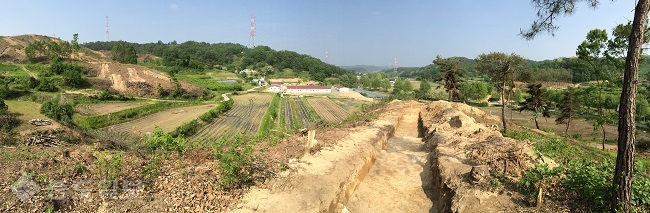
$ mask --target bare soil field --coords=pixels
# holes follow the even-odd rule
[[[184,123],[197,118],[197,117],[215,107],[215,104],[211,104],[207,105],[194,106],[172,109],[155,113],[151,115],[132,121],[104,128],[104,130],[119,132],[128,132],[132,134],[139,135],[142,133],[152,133],[156,126],[167,132],[174,130],[177,127]]]
[[[136,102],[130,101],[132,102],[108,102],[100,103],[84,104],[80,104],[75,107],[75,112],[85,116],[93,115],[97,115],[111,113],[127,109],[145,105],[153,103],[151,102]]]
[[[355,91],[350,91],[348,92],[341,92],[340,91],[339,96],[348,98],[352,98],[358,101],[374,102],[374,99],[366,97],[365,97],[359,93]]]
[[[173,82],[169,76],[159,71],[142,66],[136,65],[107,62],[101,62],[97,63],[90,63],[89,65],[92,69],[97,71],[97,77],[110,82],[110,88],[118,91],[123,94],[137,96],[152,96],[157,95],[156,89],[158,85],[167,90],[171,90],[173,86]],[[181,85],[189,94],[200,92],[201,89],[193,85],[181,81]]]
[[[338,123],[345,119],[349,116],[350,112],[338,105],[328,98],[307,98],[309,103],[324,121],[334,123]]]
[[[253,93],[239,96],[233,96],[234,104],[232,108],[225,115],[220,117],[200,130],[193,138],[193,140],[203,140],[218,139],[225,136],[226,137],[233,136],[239,133],[244,134],[255,134],[260,126],[260,123],[268,107],[273,96],[271,94],[257,93]]]

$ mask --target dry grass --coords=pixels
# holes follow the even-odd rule
[[[41,130],[53,128],[60,126],[60,125],[53,121],[53,125],[40,127],[33,126],[29,124],[29,120],[38,118],[52,120],[40,113],[41,104],[35,102],[22,100],[5,100],[5,102],[8,106],[10,112],[21,113],[18,117],[21,121],[21,125],[15,129],[20,132],[27,130]]]
[[[583,119],[574,119],[571,124],[568,134],[574,135],[577,134],[581,134],[583,140],[594,140],[594,147],[599,148],[601,147],[602,135],[602,131],[599,129],[594,130],[592,123]],[[506,118],[508,122],[510,122],[533,129],[535,128],[535,124],[532,118],[532,112],[520,112],[507,109],[506,112]],[[546,118],[539,117],[538,122],[541,129],[554,133],[561,136],[566,128],[564,124],[557,125],[555,122],[556,117]],[[606,138],[610,141],[617,141],[617,125],[607,124],[609,125],[605,125]],[[501,116],[501,107],[482,107],[480,109],[492,115]],[[638,139],[647,141],[650,137],[649,133],[640,132],[636,135]],[[615,145],[615,143],[607,143],[611,145]]]
[[[80,104],[75,107],[75,111],[80,114],[85,116],[92,115],[97,115],[111,113],[123,110],[148,104],[151,104],[151,102],[107,102],[103,103],[83,104]]]

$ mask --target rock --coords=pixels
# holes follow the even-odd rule
[[[470,172],[470,177],[472,181],[472,183],[476,184],[485,182],[489,180],[490,173],[489,171],[490,167],[487,165],[480,165],[478,166],[473,166]]]
[[[449,123],[451,127],[458,128],[462,127],[463,124],[459,116],[454,116],[450,119]]]

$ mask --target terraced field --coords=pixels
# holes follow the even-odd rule
[[[127,132],[135,134],[150,132],[154,132],[155,126],[159,126],[162,130],[167,132],[172,131],[177,127],[184,123],[197,118],[197,117],[215,107],[214,103],[209,105],[205,105],[185,107],[167,110],[155,113],[136,120],[107,127],[103,129],[115,132]]]
[[[350,112],[344,109],[338,105],[328,98],[307,98],[308,102],[314,109],[317,113],[324,121],[334,123],[338,123],[344,120],[349,116]]]
[[[239,133],[246,134],[253,134],[257,132],[260,125],[261,120],[267,109],[273,96],[270,94],[255,93],[232,97],[234,100],[234,105],[227,113],[206,126],[197,133],[193,138],[193,140],[203,140],[218,139],[222,137],[230,137]]]
[[[84,104],[80,104],[75,107],[75,112],[85,116],[92,115],[97,115],[110,113],[120,111],[126,109],[132,108],[153,103],[151,102],[137,102],[131,101],[129,102],[110,102],[100,103]]]
[[[284,111],[285,127],[288,129],[295,129],[304,128],[314,121],[318,120],[318,118],[312,115],[308,106],[298,98],[283,98],[284,105],[283,107]]]

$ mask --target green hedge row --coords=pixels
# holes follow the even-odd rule
[[[268,137],[269,131],[272,127],[273,129],[274,124],[278,117],[278,111],[279,103],[281,99],[279,95],[275,95],[270,103],[270,104],[261,122],[260,127],[256,135],[259,138],[264,138]]]
[[[219,115],[224,113],[231,109],[234,103],[233,98],[228,101],[220,102],[216,107],[205,113],[199,116],[198,118],[185,123],[175,129],[171,134],[174,137],[183,136],[188,137],[193,135],[204,126],[208,124],[212,121]]]
[[[73,118],[75,124],[80,127],[88,129],[96,129],[106,127],[112,125],[126,122],[130,121],[161,111],[173,108],[181,107],[186,106],[193,105],[196,103],[186,102],[156,102],[156,103],[133,108],[127,109],[120,111],[112,113],[92,116],[87,116],[75,115]]]

